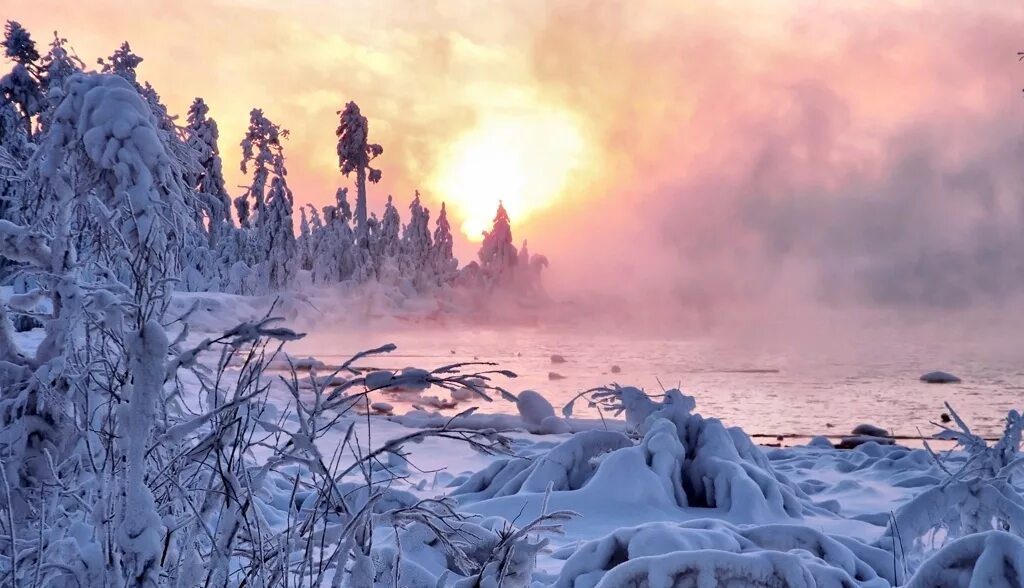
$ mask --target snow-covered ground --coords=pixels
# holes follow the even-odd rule
[[[504,575],[502,586],[614,587],[619,586],[967,586],[975,565],[981,566],[972,586],[1020,585],[976,582],[979,576],[1021,569],[1019,488],[1010,484],[998,490],[1010,506],[1004,511],[977,506],[980,490],[963,490],[964,512],[936,498],[922,507],[911,500],[928,492],[943,494],[959,478],[987,488],[988,479],[972,470],[990,456],[968,458],[962,451],[938,457],[930,450],[869,441],[851,450],[837,450],[818,438],[808,445],[782,448],[758,447],[740,428],[727,428],[694,399],[674,390],[649,397],[630,387],[576,400],[571,417],[547,403],[542,385],[539,393],[493,393],[489,411],[460,415],[443,401],[466,399],[468,393],[423,384],[427,372],[399,369],[410,357],[388,367],[384,353],[353,365],[385,369],[364,374],[368,387],[396,387],[375,394],[403,400],[393,416],[390,405],[370,409],[369,399],[342,415],[315,441],[322,455],[337,456],[339,471],[374,449],[422,432],[460,430],[457,436],[427,436],[384,452],[369,470],[356,468],[342,480],[353,488],[371,486],[382,504],[368,565],[377,586],[498,586],[493,577]],[[399,525],[383,514],[385,507],[399,510],[439,499],[449,499],[460,522],[445,530],[464,551],[456,558],[426,524]],[[296,341],[271,366],[299,365],[302,389],[345,382],[330,369],[340,361],[335,353],[315,353],[323,344]],[[295,489],[282,478],[261,506],[270,525],[295,524]],[[297,428],[292,394],[280,372],[271,369],[268,401],[283,428]],[[473,431],[504,440],[504,450],[488,451],[461,438]],[[234,313],[261,312],[266,301],[230,297]],[[594,418],[588,402],[623,411]],[[230,313],[213,309],[193,317],[199,324]],[[283,309],[301,323],[306,311]],[[499,374],[491,384],[517,386]],[[968,539],[938,551],[961,533]],[[502,539],[515,548],[501,553]]]

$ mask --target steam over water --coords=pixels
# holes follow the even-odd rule
[[[899,435],[932,434],[948,400],[977,432],[990,436],[1000,431],[1007,410],[1021,408],[1024,390],[1024,351],[1011,344],[965,345],[958,336],[941,337],[932,332],[913,337],[865,337],[849,344],[823,341],[792,346],[757,342],[729,343],[720,338],[618,335],[535,328],[477,329],[466,327],[450,329],[376,330],[371,336],[315,333],[291,348],[291,354],[312,355],[331,365],[359,350],[391,341],[399,346],[397,352],[364,365],[393,369],[411,366],[429,369],[457,361],[494,361],[518,373],[520,378],[499,384],[514,392],[532,388],[544,394],[557,410],[580,391],[614,382],[641,387],[651,394],[676,386],[697,398],[697,412],[743,427],[750,434],[781,435],[844,434],[863,421],[877,424]],[[949,371],[961,377],[963,384],[937,385],[919,382],[919,375],[934,370]],[[498,398],[492,403],[480,402],[481,411],[515,413],[515,406]],[[408,409],[415,398],[381,395],[401,413]],[[576,402],[575,416],[599,416],[584,403]],[[430,389],[425,394],[448,398],[446,390]],[[564,355],[565,363],[551,363],[552,354]],[[469,406],[461,403],[458,409],[444,411],[450,415]],[[622,368],[619,374],[611,373],[613,364]],[[548,379],[551,371],[565,379]]]

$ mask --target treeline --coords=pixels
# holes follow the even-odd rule
[[[477,260],[461,268],[453,252],[453,238],[444,203],[431,229],[429,212],[417,192],[409,206],[406,224],[390,196],[380,217],[367,211],[367,185],[379,182],[383,173],[372,165],[384,148],[370,141],[369,124],[354,101],[339,110],[337,154],[340,173],[354,182],[355,204],[353,212],[347,187],[338,188],[334,204],[318,209],[311,205],[297,206],[288,182],[284,142],[289,134],[258,108],[252,109],[248,128],[242,140],[241,170],[249,179],[248,187],[234,198],[225,187],[218,126],[203,98],[196,98],[189,108],[184,126],[179,126],[151,84],[139,80],[137,70],[143,59],[125,42],[91,72],[56,33],[47,50],[42,52],[27,30],[14,21],[6,24],[3,51],[13,67],[0,81],[0,219],[28,228],[41,228],[55,219],[41,216],[48,191],[38,177],[43,166],[54,166],[70,180],[69,190],[91,189],[92,178],[80,178],[80,158],[70,156],[73,147],[55,139],[69,131],[54,120],[61,108],[71,111],[69,88],[76,76],[101,74],[120,78],[143,99],[148,111],[135,113],[152,121],[159,142],[143,154],[161,160],[165,176],[153,179],[182,196],[170,224],[180,228],[168,271],[177,289],[260,295],[290,289],[307,282],[320,285],[351,284],[378,281],[411,296],[453,286],[508,290],[527,296],[541,295],[540,272],[548,261],[514,245],[508,216],[499,204],[492,230],[486,233]],[[77,258],[86,266],[117,249],[117,244],[101,242],[95,224],[119,221],[117,212],[95,207],[95,199],[83,198],[68,215]],[[0,259],[0,283],[15,284],[17,291],[29,291],[17,262]],[[76,128],[93,123],[89,117],[117,104],[93,104],[84,96],[85,103],[67,123]]]

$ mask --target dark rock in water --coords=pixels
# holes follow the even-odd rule
[[[862,436],[889,437],[890,433],[885,429],[869,424],[863,423],[856,426],[852,431],[852,435]]]
[[[920,381],[928,383],[942,384],[947,383],[961,383],[961,378],[947,372],[939,371],[934,371],[925,374],[920,377]]]
[[[943,412],[940,416],[940,421],[943,423],[949,423],[951,422],[951,418],[948,413]]]
[[[616,374],[621,372],[621,370],[620,366],[616,365],[612,365],[610,369],[611,373]]]
[[[880,445],[894,445],[895,443],[894,439],[885,437],[879,437],[864,435],[856,435],[842,438],[839,444],[835,445],[837,449],[852,449],[867,443],[876,443]]]
[[[549,372],[548,377],[548,379],[553,381],[556,380],[562,380],[566,377],[562,375],[555,372]]]
[[[554,354],[550,356],[550,360],[552,364],[558,364],[565,363],[566,359],[562,356],[557,354]]]

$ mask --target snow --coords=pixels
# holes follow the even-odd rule
[[[19,173],[2,177],[0,340],[0,583],[15,585],[288,585],[561,588],[640,586],[1017,586],[1024,571],[1024,503],[1018,474],[1024,417],[1011,409],[995,443],[976,433],[955,410],[922,449],[901,448],[887,430],[864,422],[838,444],[817,436],[805,446],[773,449],[758,446],[745,430],[698,412],[698,398],[673,387],[653,394],[637,386],[613,384],[577,393],[557,411],[551,400],[567,378],[546,368],[584,369],[582,355],[556,346],[540,349],[534,384],[515,387],[517,374],[484,360],[423,367],[388,343],[343,359],[294,349],[301,324],[327,330],[317,305],[326,290],[347,320],[354,304],[378,305],[381,316],[439,316],[495,300],[544,301],[540,276],[549,259],[514,245],[510,218],[501,203],[474,262],[459,270],[444,204],[430,232],[430,214],[415,191],[404,226],[399,202],[389,196],[380,217],[367,210],[367,187],[382,177],[371,164],[384,150],[368,141],[369,123],[353,101],[339,112],[337,164],[345,177],[355,171],[355,212],[341,187],[332,206],[302,210],[298,239],[283,147],[286,132],[255,107],[242,143],[241,170],[252,175],[231,219],[216,126],[203,99],[194,100],[182,129],[151,86],[139,81],[140,58],[126,42],[90,73],[55,39],[47,56],[40,55],[27,31],[11,22],[3,46],[14,65],[0,80],[2,148]],[[17,332],[14,317],[37,319],[43,327]],[[960,382],[950,374],[933,371],[924,382]],[[586,405],[597,418],[573,417],[575,405]],[[372,324],[362,324],[365,338],[379,335]],[[469,402],[498,407],[485,415]],[[631,374],[654,367],[630,363]]]

